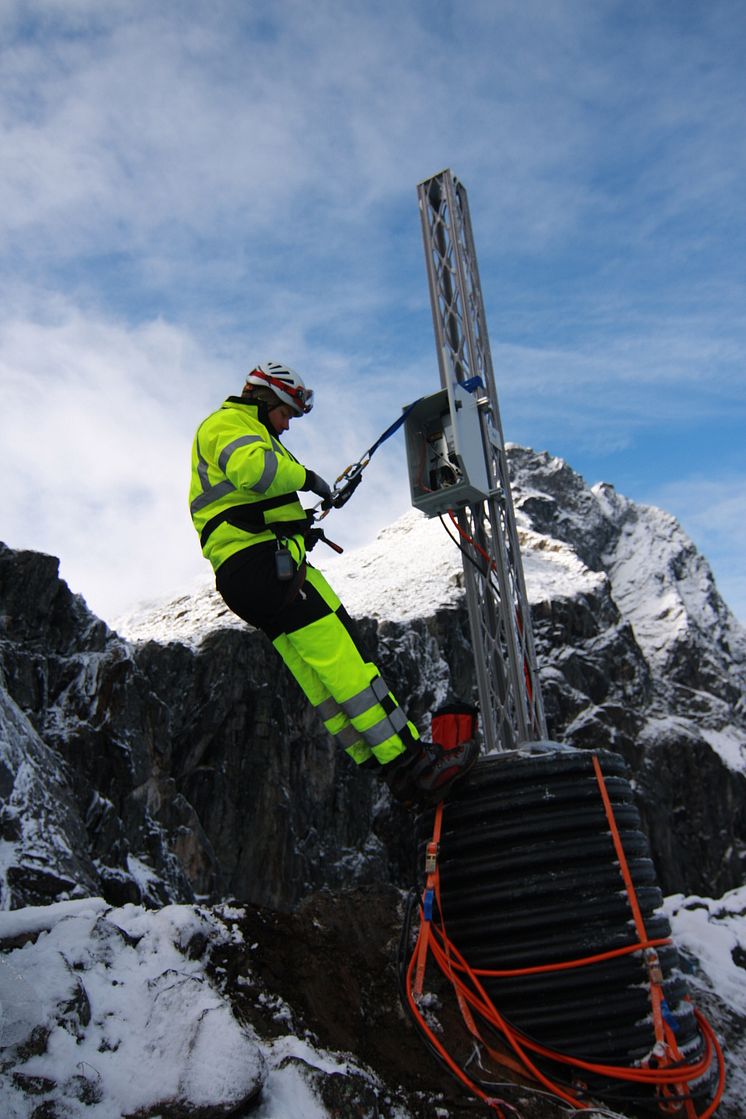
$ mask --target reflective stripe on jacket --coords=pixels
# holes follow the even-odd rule
[[[257,405],[232,396],[200,424],[193,443],[189,503],[193,523],[201,538],[203,552],[215,570],[230,556],[251,545],[276,538],[277,532],[260,526],[296,522],[288,526],[299,552],[293,556],[299,563],[304,553],[303,535],[296,531],[305,514],[296,492],[306,481],[306,471],[259,418]],[[233,512],[237,523],[233,524],[223,518]],[[245,526],[257,514],[251,529]]]

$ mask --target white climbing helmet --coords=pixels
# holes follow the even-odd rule
[[[313,390],[306,388],[302,379],[296,372],[283,364],[272,361],[266,361],[259,364],[247,376],[246,385],[263,386],[269,387],[279,400],[291,407],[297,415],[307,414],[312,409]]]

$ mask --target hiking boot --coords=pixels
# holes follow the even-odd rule
[[[447,796],[455,782],[467,774],[476,762],[479,754],[479,748],[475,740],[470,739],[455,747],[447,750],[435,743],[419,741],[408,747],[406,752],[384,766],[382,774],[395,800],[410,808],[425,808],[435,805]]]

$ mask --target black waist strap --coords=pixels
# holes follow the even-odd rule
[[[297,502],[297,493],[292,492],[258,502],[233,506],[220,512],[207,521],[200,534],[200,542],[203,549],[211,533],[222,523],[228,523],[249,532],[258,533],[268,530],[280,535],[292,535],[305,532],[310,524],[307,517],[267,524],[264,518],[264,512]]]

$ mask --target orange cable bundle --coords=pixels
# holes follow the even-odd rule
[[[594,769],[636,929],[637,941],[622,948],[560,963],[513,969],[472,969],[446,933],[441,904],[438,858],[444,805],[437,806],[432,838],[427,847],[425,888],[423,893],[418,934],[406,973],[406,996],[408,1007],[419,1029],[442,1061],[464,1086],[502,1119],[507,1119],[505,1108],[515,1115],[519,1114],[511,1105],[490,1095],[466,1073],[426,1023],[420,1008],[428,959],[432,959],[452,987],[467,1030],[495,1063],[543,1085],[552,1095],[581,1111],[594,1107],[584,1089],[560,1085],[539,1069],[535,1056],[579,1071],[614,1081],[644,1086],[655,1091],[661,1115],[679,1115],[689,1119],[712,1119],[723,1095],[725,1076],[722,1051],[711,1025],[697,1009],[693,1011],[705,1045],[703,1057],[692,1065],[685,1062],[664,1013],[663,978],[656,948],[671,942],[669,938],[649,939],[599,761],[593,754]],[[647,968],[655,1039],[653,1050],[643,1066],[626,1066],[598,1063],[569,1056],[536,1042],[515,1028],[501,1015],[482,985],[481,978],[505,978],[591,966],[611,958],[641,952]],[[712,1102],[699,1114],[691,1097],[690,1085],[709,1071],[714,1058],[718,1066],[718,1085]],[[475,1022],[478,1016],[504,1041],[506,1052],[498,1052],[484,1041]]]

